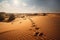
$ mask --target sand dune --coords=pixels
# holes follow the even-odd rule
[[[58,16],[54,14],[50,14],[46,16],[31,16],[31,19],[30,17],[22,18],[18,18],[18,17],[13,21],[8,23],[6,22],[0,22],[0,40],[59,40],[60,38],[59,39],[60,35],[59,37],[60,33],[60,30],[59,32],[60,28],[60,16]],[[42,34],[41,35],[41,33],[42,33]]]

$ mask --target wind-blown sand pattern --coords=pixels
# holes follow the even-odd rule
[[[60,35],[60,14],[48,14],[44,16],[40,16],[40,15],[35,15],[36,16],[32,15],[32,16],[20,15],[21,16],[15,17],[15,19],[12,21],[11,22],[7,22],[5,21],[5,22],[4,21],[3,22],[0,22],[0,40],[60,40],[60,38],[59,38],[60,36],[59,35]],[[15,16],[16,16],[16,15]]]

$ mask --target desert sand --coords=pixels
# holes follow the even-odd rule
[[[10,22],[0,22],[0,40],[60,40],[59,36],[60,38],[60,16],[58,15],[52,14],[48,14],[50,15],[42,16],[34,16],[23,18],[19,18],[17,17],[14,21]]]

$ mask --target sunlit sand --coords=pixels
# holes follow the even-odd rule
[[[11,22],[0,22],[0,40],[58,40],[60,36],[59,35],[60,31],[59,33],[60,27],[60,16],[52,14],[49,14],[45,16],[33,16],[22,18],[16,17],[15,20],[14,20]],[[40,34],[41,33],[43,34]],[[58,36],[59,36],[59,37],[58,38]]]

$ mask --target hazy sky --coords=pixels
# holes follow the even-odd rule
[[[60,12],[60,0],[0,0],[0,12],[9,12],[18,13],[16,12],[21,13],[31,13],[34,12],[32,13],[39,12],[37,13],[41,12],[39,13],[52,12]]]

